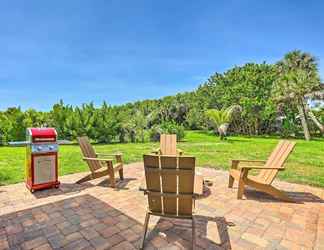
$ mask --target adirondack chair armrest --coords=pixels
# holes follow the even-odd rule
[[[97,156],[101,156],[99,155],[104,156],[122,156],[122,153],[116,153],[112,154],[104,153],[96,153]]]
[[[113,160],[112,159],[104,158],[97,158],[83,157],[83,160],[88,161],[97,161],[108,162],[112,162]]]
[[[104,153],[96,153],[97,156],[110,156],[115,157],[116,161],[116,162],[121,163],[123,162],[122,157],[122,153],[116,153],[112,154]]]
[[[156,154],[161,154],[161,149],[159,148],[150,152]],[[180,156],[183,155],[183,151],[181,149],[177,149],[177,152]]]
[[[235,161],[242,162],[251,163],[266,163],[266,161],[264,160],[252,160],[238,159],[236,159],[231,161]]]
[[[161,154],[161,150],[162,149],[158,148],[150,152],[156,154]]]
[[[266,161],[264,160],[250,160],[238,159],[234,159],[232,160],[231,161],[231,169],[237,169],[242,163],[249,164],[258,164],[262,165],[266,163]]]
[[[255,169],[261,169],[259,170],[266,169],[273,169],[280,170],[284,170],[284,168],[280,167],[272,167],[256,166],[239,166],[238,169],[248,169],[246,170]]]

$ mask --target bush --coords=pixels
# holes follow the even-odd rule
[[[282,122],[282,124],[280,132],[281,137],[285,138],[294,137],[298,134],[299,130],[298,126],[290,120],[288,119],[284,119]]]
[[[162,132],[159,126],[156,125],[152,127],[149,131],[149,135],[150,141],[159,141],[160,137],[160,135]]]
[[[193,108],[195,109],[190,109],[186,116],[186,127],[192,130],[203,129],[206,122],[206,118],[204,112],[197,110],[199,109]]]
[[[151,128],[149,134],[150,140],[153,141],[159,141],[160,139],[160,134],[176,134],[177,136],[177,140],[179,141],[184,138],[185,135],[185,131],[183,126],[179,125],[174,122],[164,122],[160,125],[157,125]]]

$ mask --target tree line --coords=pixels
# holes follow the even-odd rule
[[[25,139],[26,128],[47,126],[56,128],[61,139],[75,140],[77,136],[86,135],[98,143],[127,142],[142,142],[150,140],[159,140],[159,133],[176,133],[180,140],[184,135],[185,129],[214,129],[217,134],[219,130],[214,120],[207,114],[211,114],[210,110],[225,110],[235,106],[239,107],[240,112],[233,114],[228,125],[228,131],[233,134],[252,135],[270,135],[277,134],[284,137],[305,135],[306,140],[312,135],[323,135],[324,111],[323,105],[319,102],[319,106],[314,108],[315,100],[323,100],[323,85],[320,81],[316,59],[309,54],[298,51],[292,51],[276,64],[260,63],[248,63],[242,66],[237,66],[223,73],[215,73],[195,90],[170,96],[155,100],[146,100],[120,105],[110,105],[105,102],[98,108],[92,103],[74,106],[66,104],[62,101],[54,105],[50,111],[43,112],[32,109],[24,111],[19,107],[12,107],[0,112],[0,142],[4,144],[9,141],[21,140]]]

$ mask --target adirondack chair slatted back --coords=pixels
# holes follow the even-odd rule
[[[82,136],[84,137],[78,137],[78,141],[83,155],[84,157],[95,158],[97,157],[94,149],[90,143],[88,137],[86,136]],[[98,169],[102,167],[102,165],[97,161],[92,161],[88,160],[87,162],[91,172],[95,172]]]
[[[293,142],[286,140],[281,140],[271,154],[266,163],[265,166],[270,168],[273,167],[280,168],[284,169],[284,164],[287,159],[289,155],[292,151],[295,145],[295,142]],[[279,170],[277,169],[265,169],[261,171],[258,177],[266,184],[271,184],[276,176]]]
[[[160,146],[161,154],[164,155],[177,155],[177,151],[176,147],[177,143],[177,139],[176,134],[161,134],[160,137]]]
[[[195,172],[195,158],[187,156],[168,156],[148,155],[144,155],[144,163],[146,182],[148,193],[149,210],[152,212],[176,216],[191,216],[193,207],[194,178]]]
[[[195,158],[193,157],[187,157],[181,156],[183,157],[179,157],[179,168],[181,172],[179,175],[178,180],[178,190],[179,194],[186,194],[190,196],[180,196],[178,202],[178,208],[179,214],[192,214],[193,206],[193,201],[192,196],[194,192],[195,167]]]

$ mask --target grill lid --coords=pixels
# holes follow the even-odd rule
[[[29,132],[32,137],[35,138],[56,138],[57,134],[55,129],[53,128],[29,128]]]
[[[27,129],[27,141],[34,142],[56,142],[57,136],[56,130],[53,128],[31,128]]]

